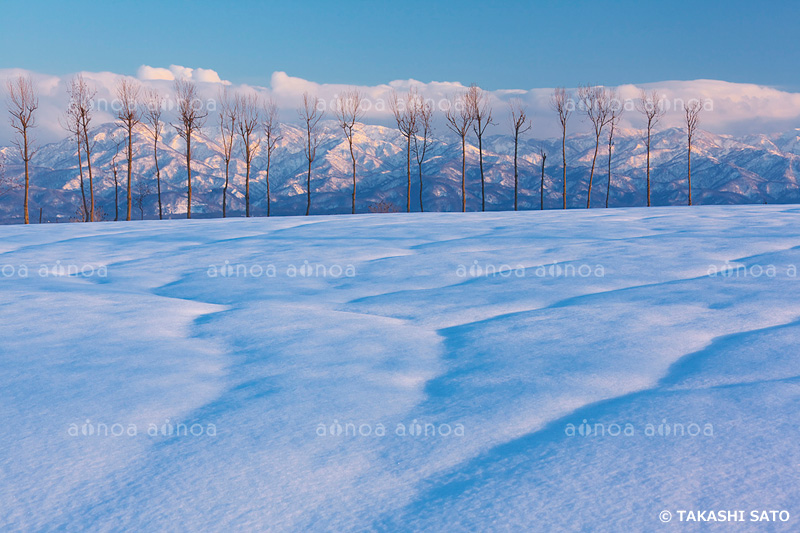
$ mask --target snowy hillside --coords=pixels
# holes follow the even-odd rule
[[[2,227],[0,251],[0,529],[18,531],[233,531],[618,531],[705,530],[700,523],[679,523],[681,510],[742,510],[748,523],[734,524],[736,531],[797,531],[800,518],[797,429],[800,424],[800,284],[800,206],[708,206],[667,208],[459,214],[449,213],[299,217]],[[389,131],[370,147],[371,187],[399,180],[397,173],[378,162],[397,160]],[[741,141],[712,139],[717,159],[752,159]],[[777,166],[798,164],[773,139],[754,158],[773,158]],[[204,184],[212,183],[213,148],[199,149]],[[751,511],[787,511],[775,524],[752,523]],[[66,148],[41,152],[52,169],[67,165]],[[284,194],[292,186],[294,158],[284,150]],[[331,139],[322,164],[330,173],[340,159]],[[64,172],[52,172],[50,187],[75,188]],[[728,187],[744,187],[756,178],[741,171]],[[328,207],[341,186],[332,181]]]
[[[800,202],[800,130],[792,130],[780,136],[750,136],[741,139],[702,132],[695,142],[693,158],[693,195],[696,204],[788,203]],[[381,126],[364,126],[355,138],[359,177],[357,211],[366,213],[371,205],[384,200],[406,209],[406,147],[396,130]],[[31,217],[37,221],[40,206],[44,221],[63,221],[73,218],[81,199],[75,147],[72,139],[44,146],[35,158],[32,174]],[[329,120],[312,174],[312,213],[349,213],[352,184],[350,154],[336,123]],[[303,152],[303,133],[296,125],[283,124],[281,139],[271,165],[272,210],[273,214],[301,214],[305,212],[306,162]],[[423,200],[426,211],[460,211],[461,145],[440,125],[423,170]],[[520,206],[524,209],[538,208],[541,173],[540,147],[546,149],[545,207],[560,207],[562,183],[560,140],[526,138],[520,148]],[[686,139],[681,129],[670,129],[655,134],[652,155],[653,204],[657,205],[681,205],[686,203]],[[610,206],[645,206],[645,147],[640,130],[622,130],[615,141]],[[220,216],[224,169],[219,139],[213,136],[196,139],[194,150],[194,187],[193,210],[195,216]],[[497,132],[486,141],[484,157],[487,183],[487,208],[494,211],[513,209],[513,139]],[[166,213],[178,217],[186,212],[185,162],[182,141],[170,127],[160,147]],[[94,130],[94,168],[98,202],[110,219],[114,218],[114,191],[111,161],[124,134],[109,123]],[[569,205],[584,208],[595,139],[578,134],[567,141]],[[152,148],[142,128],[137,138],[133,177],[147,179],[155,192]],[[467,210],[480,209],[480,181],[477,146],[468,145]],[[254,162],[251,191],[254,215],[266,214],[265,157],[262,153]],[[245,166],[238,149],[231,174],[233,182],[229,213],[244,214]],[[593,206],[604,206],[608,179],[606,147],[601,145],[593,187]],[[20,192],[0,198],[0,221],[19,221],[22,202]],[[13,149],[4,148],[11,176],[21,177],[22,167]],[[125,166],[124,145],[118,158],[121,185],[120,210],[125,212]],[[157,218],[157,203],[154,191],[145,200],[145,218]],[[419,178],[412,168],[412,210],[419,210]],[[134,207],[134,217],[142,216]]]

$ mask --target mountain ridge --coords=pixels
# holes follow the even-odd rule
[[[777,135],[749,135],[742,138],[699,131],[694,141],[692,156],[693,198],[697,204],[800,203],[800,127]],[[360,125],[355,140],[358,179],[357,212],[367,212],[372,205],[385,202],[406,210],[406,166],[405,143],[397,130],[377,125]],[[75,217],[81,201],[75,141],[69,138],[41,146],[31,165],[31,218],[36,221],[41,206],[44,221],[65,221]],[[321,122],[324,131],[312,171],[312,214],[350,213],[352,182],[350,154],[344,137],[334,121]],[[270,177],[273,215],[304,214],[307,163],[303,151],[303,131],[295,124],[281,124],[281,138],[272,157]],[[423,168],[423,200],[425,211],[460,211],[461,165],[461,142],[438,127]],[[521,209],[539,209],[541,170],[540,147],[546,151],[544,208],[561,207],[561,139],[521,139],[519,149],[519,201]],[[651,177],[654,205],[682,205],[686,203],[686,138],[681,128],[669,128],[654,134],[651,149]],[[645,205],[645,149],[641,130],[623,129],[614,137],[610,207]],[[219,136],[202,134],[193,139],[193,215],[220,217],[224,169]],[[484,151],[487,210],[513,210],[513,137],[503,133],[484,136]],[[172,218],[186,215],[186,174],[182,140],[169,126],[158,145],[165,216]],[[114,216],[114,191],[111,161],[124,133],[115,124],[109,123],[96,127],[92,132],[96,202],[111,220]],[[568,207],[585,207],[591,161],[594,151],[594,136],[582,133],[567,137],[567,173]],[[141,124],[134,135],[133,192],[137,194],[137,180],[148,179],[152,190],[144,199],[144,218],[158,218],[152,143]],[[244,213],[244,164],[236,146],[231,166],[228,212],[235,217]],[[261,153],[254,160],[251,175],[251,204],[254,216],[266,215],[265,155]],[[478,167],[478,149],[470,138],[467,147],[467,210],[480,210],[480,177]],[[608,176],[607,137],[602,136],[592,187],[592,207],[604,207]],[[21,190],[0,197],[0,219],[7,223],[21,220]],[[117,159],[121,214],[125,211],[126,148],[122,145]],[[9,176],[20,180],[23,168],[14,147],[2,148]],[[412,210],[419,211],[419,173],[412,153]],[[136,219],[142,214],[134,207]]]

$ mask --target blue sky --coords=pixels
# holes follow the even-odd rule
[[[286,0],[279,2],[212,2],[203,0],[114,2],[4,0],[0,12],[0,68],[18,67],[58,75],[83,70],[135,74],[139,65],[166,66],[172,64],[213,69],[231,82],[267,84],[273,70],[319,82],[371,85],[397,79],[474,82],[488,89],[572,86],[586,82],[610,85],[705,78],[770,85],[793,91],[800,91],[800,48],[797,44],[800,6],[796,1],[754,3],[735,0],[700,2],[568,1],[504,2],[500,5],[477,1],[325,2]]]

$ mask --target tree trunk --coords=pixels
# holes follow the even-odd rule
[[[91,163],[91,152],[89,143],[88,134],[85,126],[84,129],[84,138],[87,157],[87,164],[89,180],[90,202],[89,221],[92,222],[94,221],[94,215],[95,211],[94,206],[93,181],[93,177]]]
[[[650,127],[648,126],[647,140],[647,144],[646,148],[647,152],[646,161],[646,174],[647,202],[647,206],[650,207],[651,205],[651,197],[650,174],[650,148],[651,136]]]
[[[543,155],[542,160],[541,176],[540,193],[540,210],[543,210],[544,184],[545,172],[545,167],[546,155]]]
[[[608,179],[606,199],[605,203],[605,207],[608,208],[609,206],[609,201],[611,182],[611,164],[613,144],[612,140],[612,136],[609,136],[608,151],[609,152],[608,157]]]
[[[691,174],[691,157],[692,143],[690,138],[688,142],[688,205],[692,207],[692,195]]]
[[[356,214],[356,160],[354,154],[353,146],[352,131],[348,139],[352,163],[353,181],[352,206],[352,214]]]
[[[115,190],[115,217],[114,221],[118,221],[119,214],[118,203],[118,175],[115,163],[112,171],[113,171]]]
[[[590,173],[590,177],[588,187],[587,205],[587,209],[590,209],[591,196],[593,177],[593,175],[595,168],[597,156],[599,149],[599,134],[596,137],[596,146],[594,154],[591,168]]]
[[[223,189],[222,214],[224,219],[226,217],[227,195],[227,191],[229,184],[229,166],[230,160],[228,159],[225,163],[225,181]]]
[[[423,184],[422,167],[422,163],[418,162],[419,179],[420,183],[420,212],[424,212],[423,201]]]
[[[485,211],[485,185],[483,165],[482,152],[482,135],[478,135],[479,149],[479,164],[481,179],[482,201],[482,211]]]
[[[82,167],[81,144],[80,134],[78,133],[77,151],[79,162],[79,173],[83,206],[84,210],[84,222],[88,222],[88,210],[85,192],[84,180],[83,176]]]
[[[192,188],[191,165],[191,132],[188,132],[186,139],[186,152],[187,174],[187,219],[191,219]]]
[[[266,178],[267,208],[267,217],[270,217],[271,213],[271,206],[270,183],[270,179],[269,181],[270,173],[270,168],[271,150],[268,149],[267,154]]]
[[[250,159],[249,148],[248,146],[246,157],[246,191],[245,195],[246,203],[246,217],[250,217],[250,194],[249,190],[250,180],[250,170],[251,164]]]
[[[410,203],[411,189],[410,166],[410,155],[411,133],[407,137],[407,212],[410,212]]]
[[[565,147],[566,131],[564,127],[562,137],[562,153],[563,175],[563,209],[567,209],[567,185],[566,164]]]
[[[29,159],[27,133],[27,127],[23,132],[24,160],[25,185],[24,196],[24,223],[29,225]]]
[[[127,211],[126,220],[131,221],[132,192],[132,128],[129,124],[128,131],[128,152],[127,156],[128,161],[127,170]]]
[[[160,170],[158,161],[157,150],[157,138],[154,142],[154,159],[156,171],[157,187],[158,198],[159,216],[159,220],[163,220],[163,215],[161,193]]]
[[[310,212],[311,198],[310,182],[311,178],[311,166],[312,162],[310,158],[308,161],[307,185],[307,205],[306,216],[309,216]]]
[[[515,134],[514,159],[514,210],[517,211],[518,209],[518,145],[518,139],[519,135],[518,130]]]
[[[465,136],[462,135],[462,171],[461,175],[462,179],[461,181],[462,203],[462,212],[466,211],[465,183],[465,159],[466,155],[465,148]]]

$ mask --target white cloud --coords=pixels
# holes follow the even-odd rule
[[[727,133],[737,135],[783,131],[800,123],[800,93],[792,93],[769,87],[713,80],[670,81],[640,85],[621,85],[618,90],[622,99],[635,99],[642,88],[660,90],[668,100],[670,108],[660,127],[681,126],[682,115],[679,108],[682,99],[701,98],[711,103],[701,117],[701,128],[716,133]],[[274,98],[282,112],[282,121],[296,121],[296,111],[304,91],[316,94],[327,107],[339,92],[351,86],[343,84],[322,84],[278,72],[272,74],[269,87],[229,84],[214,70],[171,65],[167,68],[142,65],[137,72],[137,78],[146,86],[157,88],[166,95],[170,90],[170,82],[176,79],[188,79],[199,83],[198,90],[202,98],[215,99],[221,85],[229,86],[234,91],[251,91]],[[66,106],[66,86],[71,76],[58,77],[16,69],[0,70],[0,83],[16,75],[31,75],[40,95],[39,126],[35,135],[40,142],[50,142],[63,139],[66,134],[58,120]],[[513,89],[491,91],[496,125],[489,132],[494,133],[508,132],[508,111],[506,103],[512,98],[521,98],[527,105],[535,126],[530,135],[537,137],[552,137],[559,134],[557,119],[549,106],[551,88],[525,90]],[[441,108],[445,99],[465,89],[462,84],[455,82],[436,82],[424,83],[413,80],[396,80],[384,84],[357,87],[365,93],[368,109],[363,120],[374,123],[392,124],[388,101],[392,90],[405,91],[412,86],[417,87],[423,95]],[[113,99],[115,87],[122,75],[108,72],[83,72],[84,76],[97,88],[97,98]],[[629,111],[623,116],[622,128],[641,128],[641,117],[634,111]],[[579,114],[575,114],[568,125],[571,133],[588,130],[588,124]],[[12,134],[7,120],[0,120],[0,147],[10,144]],[[113,120],[111,113],[98,112],[95,123]],[[436,131],[446,132],[444,125],[440,124]],[[438,111],[440,123],[443,113]]]
[[[172,81],[178,79],[189,80],[204,83],[214,83],[230,85],[230,82],[221,79],[219,75],[216,71],[210,69],[196,68],[191,68],[178,65],[172,65],[168,68],[157,67],[153,67],[146,65],[141,65],[137,72],[137,77],[143,81]]]
[[[170,65],[169,69],[173,75],[175,79],[188,80],[192,80],[192,75],[194,69],[177,65]]]
[[[137,76],[140,80],[146,81],[155,80],[162,80],[171,81],[175,79],[174,75],[171,70],[164,68],[152,67],[145,65],[138,67]]]
[[[194,70],[192,77],[193,81],[209,83],[215,83],[230,84],[230,82],[225,81],[221,80],[221,79],[216,71],[208,69],[198,68]]]

